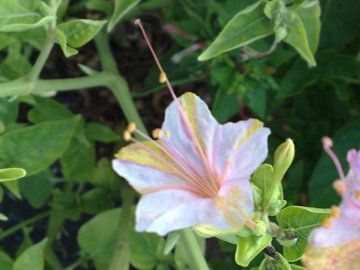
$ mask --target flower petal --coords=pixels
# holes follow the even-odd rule
[[[220,229],[225,229],[242,228],[245,218],[242,213],[251,216],[253,204],[251,194],[239,188],[238,182],[234,182],[223,187],[220,192],[220,196],[214,199],[199,197],[190,192],[182,190],[165,190],[144,195],[140,200],[137,207],[136,216],[136,230],[140,231],[155,232],[161,235],[166,235],[168,232],[192,226],[205,224]]]
[[[146,193],[166,188],[187,188],[188,184],[184,181],[182,176],[176,171],[177,167],[160,149],[155,147],[151,142],[144,142],[142,146],[138,144],[131,144],[121,149],[116,155],[117,159],[113,160],[113,169],[121,176],[125,178],[134,189],[141,193]],[[143,146],[144,146],[153,151],[152,153],[146,150]]]
[[[188,121],[188,126],[184,121],[179,108],[175,101],[170,104],[165,113],[165,118],[162,129],[171,133],[170,138],[163,137],[164,142],[168,143],[173,148],[184,154],[187,161],[188,159],[188,164],[192,164],[196,165],[196,170],[202,174],[200,175],[206,175],[206,170],[199,152],[196,148],[196,141],[199,143],[202,150],[206,155],[207,151],[207,146],[211,140],[214,132],[218,124],[210,112],[206,103],[193,93],[188,92],[178,98],[178,100],[185,115]],[[190,126],[192,131],[189,131],[189,124]]]

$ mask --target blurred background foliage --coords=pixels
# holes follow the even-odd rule
[[[133,18],[141,17],[170,80],[176,87],[178,95],[189,90],[194,91],[206,101],[219,122],[236,121],[252,117],[261,119],[272,132],[270,139],[270,153],[287,138],[292,138],[296,146],[296,158],[284,182],[285,199],[291,204],[309,205],[317,207],[328,207],[338,202],[339,198],[331,187],[331,182],[338,178],[336,170],[329,158],[322,152],[321,139],[325,135],[334,138],[334,149],[347,171],[346,153],[349,148],[360,148],[360,53],[360,7],[358,0],[284,1],[263,1],[259,4],[282,2],[287,10],[308,2],[319,6],[321,10],[320,20],[310,16],[310,30],[321,25],[318,41],[316,33],[309,42],[319,44],[305,53],[287,37],[282,22],[274,14],[272,29],[260,38],[247,37],[253,40],[231,50],[227,49],[205,61],[198,61],[199,56],[209,47],[234,16],[257,1],[251,0],[133,0],[121,1],[93,0],[62,0],[57,13],[59,23],[78,18],[96,20],[96,24],[85,22],[86,30],[82,42],[72,40],[68,33],[74,25],[59,27],[58,43],[49,56],[41,74],[42,79],[74,78],[98,73],[102,59],[98,48],[90,41],[101,30],[110,33],[110,48],[118,70],[129,85],[136,106],[148,130],[160,126],[164,111],[171,99],[163,86],[158,84],[158,72],[138,30],[133,24]],[[9,96],[0,98],[0,168],[17,165],[27,170],[28,176],[18,182],[6,182],[0,190],[1,210],[10,220],[1,223],[0,242],[0,269],[25,269],[21,264],[31,257],[39,257],[37,269],[43,269],[45,258],[49,262],[54,253],[65,269],[128,269],[124,268],[111,268],[119,219],[125,215],[133,217],[133,209],[128,213],[122,214],[119,208],[127,202],[128,187],[111,169],[110,160],[118,148],[125,144],[120,135],[127,123],[112,93],[99,82],[93,90],[35,95]],[[0,19],[0,82],[5,83],[12,82],[29,74],[46,38],[44,28],[28,26],[44,23],[35,16],[16,23]],[[169,251],[179,241],[176,233],[165,240],[154,235],[134,233],[132,221],[124,228],[129,245],[118,248],[132,266],[138,269],[187,269],[186,252],[178,244],[175,252]],[[234,261],[235,246],[211,238],[207,243],[207,257],[213,269],[241,269]],[[21,9],[44,13],[37,1],[17,0]],[[0,15],[16,11],[7,0],[0,0]],[[18,32],[16,27],[30,27],[25,31]],[[252,264],[259,265],[261,257]],[[49,241],[54,251],[49,251]],[[45,20],[52,20],[49,14]]]

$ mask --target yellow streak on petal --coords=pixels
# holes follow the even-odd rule
[[[216,205],[219,209],[224,215],[225,218],[229,225],[235,228],[239,228],[244,226],[244,221],[251,218],[248,213],[246,213],[244,209],[241,208],[238,204],[242,197],[242,192],[240,188],[231,188],[233,189],[229,190],[225,197],[222,196],[216,197],[214,201]]]
[[[197,104],[196,95],[190,92],[188,92],[181,96],[180,100],[188,120],[189,120],[191,127],[195,134],[201,146],[204,150],[206,152],[202,138],[201,133],[200,129],[199,131],[197,120],[198,122],[197,116],[198,118],[197,108]]]
[[[263,123],[262,122],[258,120],[254,120],[253,124],[247,129],[246,133],[239,141],[236,146],[236,148],[240,148],[241,145],[247,140],[259,129],[263,127]]]
[[[357,191],[355,195],[355,199],[358,200],[360,200],[360,191]]]
[[[165,163],[160,160],[156,156],[145,149],[139,144],[134,143],[122,148],[115,156],[118,160],[126,161],[149,167],[152,167],[161,171],[172,174],[177,175],[175,171]],[[163,152],[155,145],[151,142],[142,142],[143,145],[158,155],[163,159],[172,164],[177,168],[178,168],[177,164],[173,163],[167,156],[164,152]]]

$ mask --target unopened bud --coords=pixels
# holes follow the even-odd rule
[[[278,147],[275,152],[274,159],[274,178],[273,178],[275,182],[280,182],[288,169],[293,161],[295,153],[295,149],[293,141],[291,139],[287,139],[286,141],[279,146]]]

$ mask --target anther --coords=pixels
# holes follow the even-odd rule
[[[130,141],[132,137],[130,132],[127,130],[125,130],[123,134],[123,137],[125,141]]]
[[[355,198],[356,200],[360,200],[360,191],[357,191],[355,194]]]
[[[331,219],[327,219],[323,221],[322,226],[325,228],[329,228],[332,226],[332,222]]]
[[[343,195],[345,193],[346,187],[345,183],[341,180],[337,180],[333,182],[333,187],[335,190],[339,195]]]
[[[331,217],[335,218],[335,219],[339,217],[340,215],[340,208],[337,206],[332,206],[331,209]]]
[[[158,139],[162,137],[163,133],[163,131],[159,128],[155,129],[152,131],[152,134],[153,138]]]
[[[136,124],[134,122],[130,122],[127,127],[127,131],[130,131],[128,132],[133,133],[136,129]]]
[[[159,78],[159,82],[162,83],[166,83],[167,79],[166,73],[164,72],[160,72]]]

